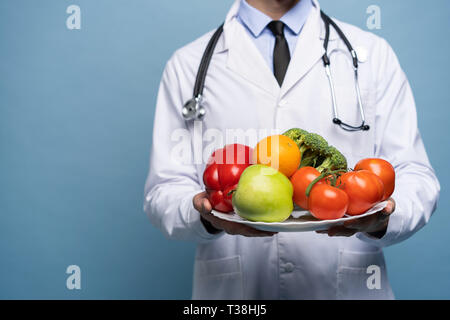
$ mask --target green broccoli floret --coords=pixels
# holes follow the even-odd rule
[[[302,160],[299,167],[310,166],[316,167],[318,163],[322,161],[323,155],[323,150],[326,150],[328,148],[328,144],[326,140],[318,134],[312,133],[307,133],[303,138],[303,143],[299,146],[302,156]]]
[[[319,150],[327,147],[328,145],[327,141],[319,135],[314,133],[310,133],[302,129],[293,128],[282,134],[294,140],[302,153],[308,149]]]
[[[326,157],[323,161],[316,169],[321,172],[328,171],[330,171],[342,169],[347,169],[347,161],[345,157],[336,148],[332,146],[329,146],[327,151],[326,153]]]
[[[294,129],[290,129],[284,133],[282,134],[290,138],[296,142],[299,147],[303,142],[304,135],[305,136],[309,134],[307,131],[297,128],[292,128]]]
[[[300,150],[302,155],[302,159],[300,167],[309,166],[315,166],[317,161],[317,153],[319,145],[325,141],[326,142],[323,138],[317,135],[315,136],[302,129],[294,128],[283,133],[283,135],[287,136],[295,141]],[[324,141],[320,141],[321,138]]]
[[[345,158],[336,148],[329,146],[326,140],[318,134],[314,133],[310,133],[302,129],[294,128],[287,131],[283,134],[295,141],[301,151],[302,157],[300,167],[309,166],[315,167],[321,172],[342,169],[347,169],[347,162]]]
[[[302,155],[305,151],[310,150],[313,152],[322,152],[322,150],[327,150],[325,149],[329,146],[327,142],[324,138],[317,134],[313,133],[308,133],[303,137],[302,142],[303,142],[299,147],[299,148],[302,153]]]

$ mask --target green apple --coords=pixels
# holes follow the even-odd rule
[[[251,221],[274,222],[280,222],[285,220],[289,217],[293,210],[293,187],[289,179],[284,175],[275,169],[264,165],[256,164],[248,167],[244,170],[241,176],[236,190],[232,197],[232,201],[235,212],[240,216]]]

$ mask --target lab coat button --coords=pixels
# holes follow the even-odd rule
[[[284,271],[288,273],[292,272],[294,269],[294,265],[292,263],[288,262],[289,263],[286,263],[284,267]]]

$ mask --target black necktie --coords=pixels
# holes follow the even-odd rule
[[[273,60],[274,74],[281,88],[290,60],[290,54],[288,44],[284,35],[284,28],[285,24],[281,21],[277,21],[273,21],[268,24],[268,28],[271,30],[275,37],[275,43],[273,55]]]

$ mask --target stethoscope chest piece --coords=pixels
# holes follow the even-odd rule
[[[202,105],[201,102],[202,98],[199,94],[199,96],[195,97],[192,98],[185,103],[182,109],[182,114],[185,120],[201,120],[204,118],[205,114],[205,109]]]

